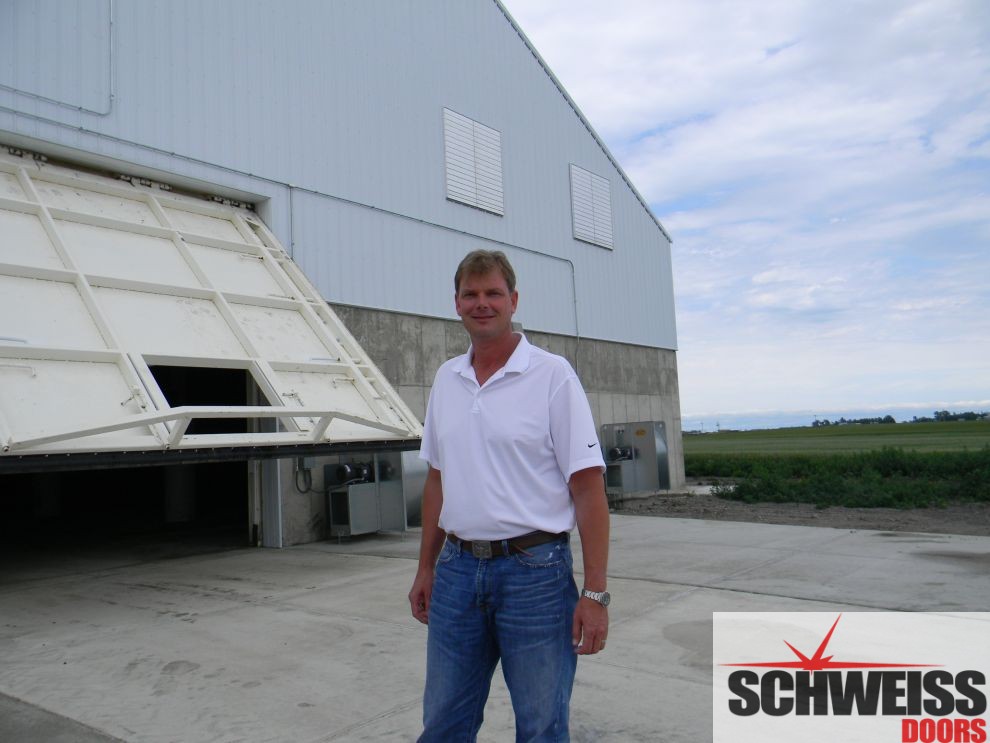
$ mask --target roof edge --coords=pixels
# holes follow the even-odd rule
[[[500,0],[493,0],[496,6],[508,21],[582,123],[589,132],[648,214],[658,227],[669,242],[673,242],[670,235],[651,209],[645,199],[634,185],[602,139],[560,82],[524,32],[505,7]]]

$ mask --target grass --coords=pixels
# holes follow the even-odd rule
[[[990,502],[990,421],[799,428],[684,436],[686,474],[690,477],[729,479],[734,485],[716,488],[717,496],[748,502],[807,502],[822,507],[832,506],[909,508],[939,506],[961,501]]]
[[[978,450],[990,445],[990,421],[973,421],[887,424],[883,425],[858,425],[792,428],[748,431],[735,431],[683,436],[685,455],[726,453],[803,454],[857,452],[890,448],[924,452],[936,452]]]

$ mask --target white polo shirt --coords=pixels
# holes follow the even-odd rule
[[[439,527],[466,540],[500,540],[539,530],[557,533],[572,530],[575,524],[574,506],[567,485],[572,473],[595,466],[604,472],[604,463],[587,398],[573,369],[565,359],[533,346],[520,334],[520,341],[505,365],[480,387],[471,362],[471,350],[442,364],[436,375],[427,410],[420,457],[442,473],[443,501]]]

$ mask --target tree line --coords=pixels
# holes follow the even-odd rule
[[[990,414],[986,411],[980,412],[968,411],[960,413],[952,413],[943,409],[942,411],[934,411],[933,417],[922,417],[914,416],[910,422],[914,423],[937,422],[972,421],[990,418]],[[827,419],[820,420],[816,419],[812,422],[812,427],[822,427],[842,425],[858,425],[893,424],[897,421],[889,414],[881,417],[872,417],[852,419],[841,418],[834,421]]]
[[[971,421],[988,418],[990,415],[987,411],[979,412],[968,411],[961,413],[954,413],[945,410],[941,411],[935,411],[932,418],[926,417],[913,417],[912,422],[941,422],[964,421]]]
[[[843,417],[835,421],[827,419],[819,420],[813,420],[812,427],[823,427],[841,425],[857,425],[880,424],[892,424],[897,422],[890,414],[882,417],[867,418],[847,419]]]

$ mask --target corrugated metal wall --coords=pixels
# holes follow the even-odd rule
[[[501,247],[520,265],[521,321],[529,328],[666,348],[676,346],[669,242],[492,0],[299,0],[285,4],[262,0],[150,0],[126,2],[6,0],[0,8],[0,94],[0,141],[19,135],[268,197],[263,213],[326,298],[335,302],[452,318],[450,278],[458,257],[473,247]],[[445,199],[443,106],[501,132],[505,215],[500,217]],[[576,241],[572,236],[569,163],[611,180],[614,251]]]

